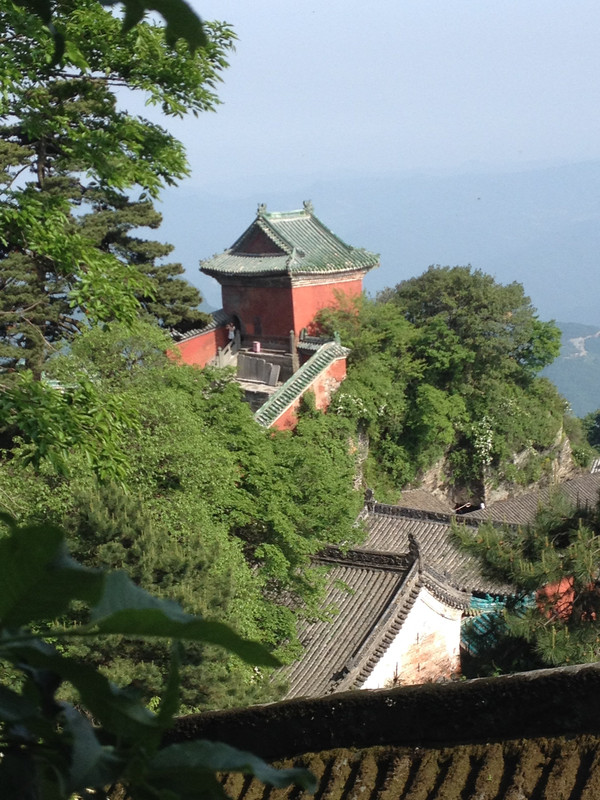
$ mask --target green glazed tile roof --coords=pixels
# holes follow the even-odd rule
[[[312,205],[305,201],[303,209],[289,212],[267,212],[265,206],[259,206],[257,216],[253,223],[229,249],[200,263],[202,272],[211,275],[230,275],[317,274],[370,269],[379,265],[378,256],[365,250],[348,245],[327,228],[313,213]],[[278,251],[262,254],[244,252],[246,243],[253,234],[262,232]]]
[[[174,330],[171,331],[171,337],[177,342],[181,342],[199,335],[204,334],[223,326],[232,319],[222,308],[211,313],[209,321],[204,327],[189,330],[184,333]]]
[[[292,403],[299,398],[324,369],[336,360],[346,357],[349,351],[336,342],[332,341],[325,344],[281,386],[255,414],[256,421],[264,427],[269,427],[277,418],[281,416]]]

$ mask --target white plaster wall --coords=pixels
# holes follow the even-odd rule
[[[422,588],[410,612],[401,629],[368,678],[361,688],[367,689],[382,688],[395,682],[420,682],[412,677],[414,672],[427,671],[426,664],[414,663],[419,653],[419,644],[433,633],[438,656],[453,665],[452,671],[458,671],[460,662],[460,637],[461,611],[447,606],[432,595],[426,588]],[[411,681],[403,681],[403,672],[406,678],[407,672],[411,673]],[[423,651],[423,658],[429,658],[428,651]],[[429,675],[424,675],[423,680],[431,679]]]

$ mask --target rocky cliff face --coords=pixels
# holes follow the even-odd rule
[[[570,441],[561,428],[552,447],[542,452],[526,449],[514,455],[513,463],[516,468],[523,468],[532,457],[536,458],[541,465],[542,474],[538,480],[528,483],[515,483],[500,479],[498,475],[490,471],[477,481],[467,485],[455,485],[445,459],[439,461],[422,476],[419,486],[447,503],[452,507],[458,507],[469,503],[476,506],[482,503],[488,504],[529,492],[534,488],[556,483],[560,483],[581,474],[582,470],[576,464],[573,458]]]
[[[493,477],[489,476],[485,484],[485,500],[487,504],[523,494],[538,486],[544,486],[563,482],[580,474],[583,470],[574,462],[570,441],[561,429],[553,446],[539,454],[543,458],[547,465],[540,479],[530,484],[526,485],[494,481]],[[527,461],[530,452],[526,450],[514,456],[514,465],[519,466]]]

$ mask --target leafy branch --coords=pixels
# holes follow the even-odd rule
[[[177,604],[153,597],[131,582],[124,573],[108,573],[83,566],[69,556],[61,529],[40,525],[18,526],[9,515],[0,516],[8,532],[0,541],[0,663],[3,675],[14,675],[0,685],[0,781],[6,798],[67,800],[72,794],[85,792],[104,798],[119,784],[132,800],[170,798],[225,797],[216,773],[222,771],[242,771],[281,788],[293,782],[314,791],[314,779],[304,769],[275,770],[255,756],[220,743],[196,741],[160,747],[165,732],[171,727],[179,702],[180,639],[216,644],[250,664],[275,667],[279,662],[258,643],[243,639],[225,625],[186,614]],[[157,713],[148,710],[132,687],[119,688],[96,669],[61,653],[54,639],[93,633],[98,634],[122,634],[135,637],[165,637],[172,640],[170,674]],[[66,612],[75,600],[91,606],[89,621],[82,626],[58,631],[50,624]],[[62,686],[70,684],[80,699],[76,707],[61,699]],[[45,636],[38,632],[43,625]]]
[[[179,39],[186,41],[191,51],[207,46],[208,39],[201,19],[184,0],[101,0],[103,6],[113,7],[120,3],[125,9],[122,26],[125,33],[140,23],[148,12],[159,12],[165,23],[165,39],[170,46],[174,46]],[[55,41],[54,63],[58,63],[69,46],[63,31],[55,26],[53,10],[55,5],[49,0],[14,0],[17,4],[39,17],[48,28]]]

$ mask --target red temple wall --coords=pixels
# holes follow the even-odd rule
[[[220,327],[178,343],[175,346],[181,357],[184,363],[204,367],[210,360],[216,356],[219,347],[225,347],[228,342],[227,332],[224,327]]]
[[[352,298],[362,295],[362,276],[356,280],[294,287],[293,294],[294,329],[297,334],[304,328],[308,327],[320,309],[328,307],[337,307],[339,303],[337,295],[342,294]]]
[[[332,396],[346,376],[346,358],[341,358],[333,363],[320,374],[305,392],[312,391],[315,396],[315,404],[317,408],[323,411],[327,410]],[[293,430],[297,424],[297,414],[301,398],[298,398],[270,426],[279,430]]]
[[[298,336],[302,329],[308,327],[321,308],[338,306],[337,294],[342,293],[350,297],[359,296],[362,292],[362,276],[354,280],[291,287],[227,285],[222,286],[223,308],[226,313],[237,316],[242,326],[242,336],[262,338],[286,338],[293,329]]]
[[[259,286],[253,287],[230,285],[222,286],[223,309],[227,314],[234,315],[240,320],[243,336],[260,338],[279,337],[288,337],[290,332],[293,328],[293,311],[291,299],[291,291],[289,287],[277,287]]]

